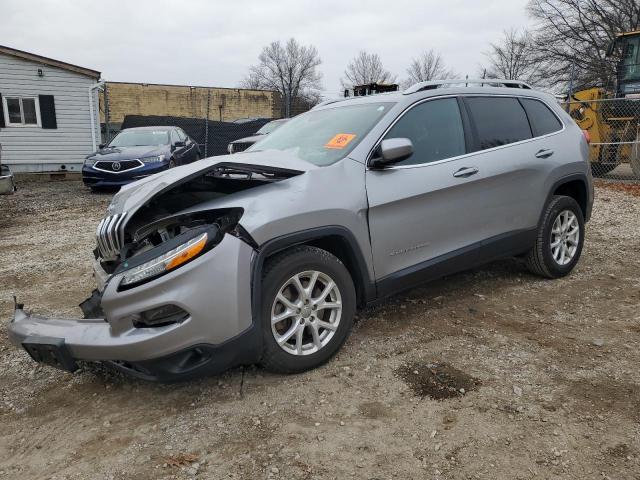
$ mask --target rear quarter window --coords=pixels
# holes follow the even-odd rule
[[[551,111],[549,107],[542,102],[538,100],[522,98],[521,101],[525,109],[533,131],[534,136],[541,136],[556,132],[562,129],[563,125],[556,115]]]
[[[518,99],[511,97],[466,97],[465,101],[475,129],[477,146],[473,150],[483,150],[513,143],[532,138],[532,134],[528,119],[524,109]]]

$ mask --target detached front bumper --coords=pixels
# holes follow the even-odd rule
[[[59,349],[61,358],[69,357],[71,366],[53,365],[71,371],[76,360],[93,361],[107,361],[138,376],[154,380],[169,381],[190,378],[199,374],[219,372],[240,363],[257,361],[261,352],[259,330],[252,322],[250,277],[252,248],[235,237],[226,234],[221,243],[210,251],[170,273],[137,287],[118,292],[119,277],[111,277],[104,287],[99,303],[105,318],[89,319],[48,318],[28,313],[18,304],[9,327],[9,339],[15,345],[24,347],[35,360],[47,363],[47,350],[54,356]],[[181,321],[164,326],[139,328],[133,324],[140,313],[164,305],[176,305],[189,314]],[[37,351],[42,352],[42,358],[38,358]]]

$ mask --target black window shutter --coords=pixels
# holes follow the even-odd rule
[[[39,103],[40,109],[41,125],[43,129],[57,129],[57,125],[55,108],[54,97],[53,95],[39,95]]]
[[[3,107],[2,96],[0,93],[0,128],[2,128],[6,126],[5,123]]]

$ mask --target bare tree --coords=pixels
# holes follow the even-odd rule
[[[573,70],[576,88],[610,85],[614,77],[615,64],[605,57],[607,47],[617,34],[627,31],[635,30],[640,27],[640,2],[636,0],[530,0],[528,6],[529,13],[539,23],[534,32],[533,51],[538,73],[542,77],[548,79],[550,85],[565,89]]]
[[[316,47],[300,45],[294,38],[290,38],[283,46],[280,41],[273,42],[264,48],[258,57],[259,63],[250,67],[247,75],[241,82],[241,87],[277,90],[283,97],[283,114],[287,117],[292,115],[294,103],[301,101],[307,102],[311,99],[318,98],[321,87],[321,73],[316,70],[321,63]]]
[[[532,44],[530,35],[526,30],[520,31],[514,29],[510,29],[503,32],[503,37],[499,43],[491,43],[489,51],[485,53],[488,63],[485,69],[487,78],[499,78],[513,80],[517,79],[529,81],[533,81],[535,70],[535,64],[533,60],[533,55]]]
[[[418,57],[413,59],[411,64],[407,70],[408,78],[403,82],[403,86],[406,88],[416,83],[430,80],[451,78],[456,75],[453,71],[447,68],[441,55],[432,49],[424,52]]]
[[[381,60],[378,54],[370,54],[363,50],[359,52],[357,56],[352,59],[344,72],[344,78],[341,79],[341,84],[344,89],[354,88],[352,86],[374,83],[394,83],[397,76],[392,74],[384,68]]]

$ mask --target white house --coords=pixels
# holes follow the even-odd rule
[[[2,147],[2,161],[11,167],[14,172],[80,171],[85,156],[95,150],[100,140],[100,130],[98,106],[98,90],[101,72],[0,45],[0,143]]]

